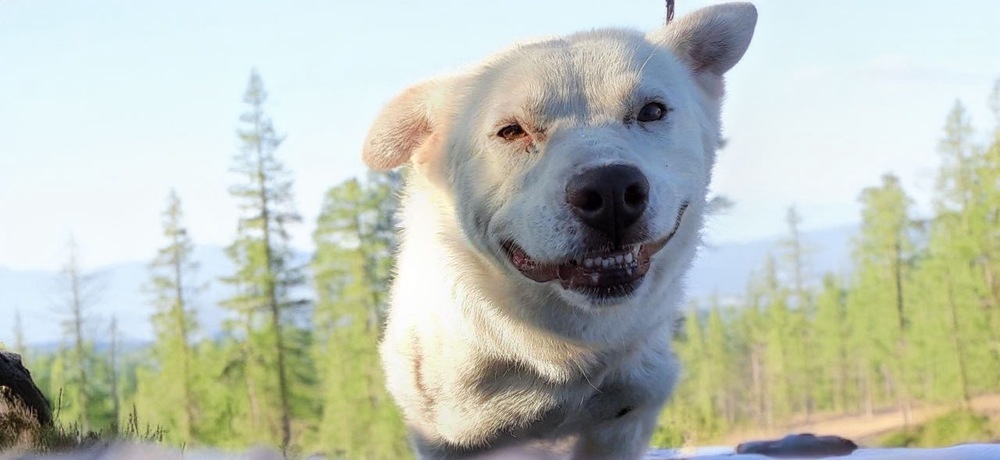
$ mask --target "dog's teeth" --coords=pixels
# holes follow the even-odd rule
[[[622,255],[617,255],[615,258],[616,263],[618,264],[622,264],[624,260],[624,256]]]
[[[624,261],[628,263],[632,263],[634,259],[634,257],[632,253],[630,252],[624,256]]]
[[[611,264],[611,258],[601,259],[602,267],[605,268],[609,268]]]
[[[590,278],[592,283],[597,283],[599,279],[599,275],[597,273],[593,273]]]
[[[591,268],[594,264],[594,260],[590,258],[588,258],[584,260],[583,265],[587,268]]]

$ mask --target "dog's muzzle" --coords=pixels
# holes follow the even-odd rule
[[[600,299],[627,296],[635,290],[649,269],[652,257],[666,246],[679,228],[688,203],[683,203],[678,212],[675,224],[670,233],[659,239],[643,243],[627,245],[617,250],[600,249],[583,253],[562,262],[545,263],[535,260],[513,241],[503,242],[502,247],[512,265],[526,278],[542,283],[558,280],[562,288]]]
[[[606,239],[614,247],[621,247],[634,231],[633,225],[642,217],[647,205],[649,193],[649,183],[646,177],[637,167],[617,164],[588,169],[572,177],[566,187],[565,198],[573,212],[580,221]]]

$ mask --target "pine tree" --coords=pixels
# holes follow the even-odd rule
[[[654,437],[653,442],[663,445],[698,443],[717,434],[714,424],[718,421],[712,405],[712,394],[705,366],[706,354],[703,323],[704,319],[696,301],[692,301],[683,323],[683,328],[675,338],[675,352],[685,367],[683,376],[679,379],[675,393],[672,397],[672,403],[666,406],[661,416],[658,432]]]
[[[812,330],[808,325],[815,315],[815,306],[808,285],[808,263],[807,258],[810,251],[802,241],[800,228],[802,218],[794,206],[788,209],[786,216],[788,235],[781,245],[784,249],[783,260],[789,272],[791,284],[791,292],[794,297],[794,307],[789,312],[789,332],[794,335],[788,339],[794,342],[789,348],[789,371],[792,375],[797,402],[797,406],[804,410],[807,420],[811,415],[814,403],[813,398],[814,379],[818,371],[815,360],[807,351],[815,348]]]
[[[984,357],[993,371],[986,371],[983,377],[988,380],[994,377],[1000,381],[1000,234],[997,230],[1000,226],[1000,79],[997,79],[988,103],[995,119],[995,128],[985,146],[974,146],[969,150],[970,188],[970,198],[962,212],[970,245],[968,249],[975,280],[973,289],[979,299],[978,303],[982,308],[984,323],[976,328],[976,334],[982,336],[987,342],[987,348],[994,352]]]
[[[751,281],[738,318],[740,341],[747,362],[745,379],[749,384],[749,394],[746,399],[751,403],[747,411],[752,420],[763,421],[769,429],[773,426],[774,421],[770,414],[771,405],[767,372],[768,367],[765,357],[767,346],[767,325],[764,313],[764,294],[759,282]]]
[[[979,224],[977,228],[982,245],[982,256],[976,262],[982,267],[988,303],[989,329],[993,331],[991,348],[994,352],[994,359],[1000,362],[1000,235],[997,231],[1000,226],[1000,185],[1000,147],[1000,79],[996,79],[989,103],[995,119],[994,132],[990,144],[981,156],[977,171],[982,187],[982,206],[973,221]]]
[[[274,414],[278,421],[279,443],[286,451],[292,439],[293,387],[301,383],[301,373],[292,373],[290,356],[302,356],[303,335],[298,333],[294,315],[307,301],[296,297],[296,289],[304,284],[301,268],[295,265],[287,227],[301,220],[294,208],[291,177],[275,154],[282,141],[265,112],[267,95],[258,72],[252,71],[244,97],[248,109],[240,118],[243,127],[239,130],[240,152],[234,159],[233,169],[243,180],[229,191],[240,202],[242,214],[239,222],[237,239],[226,251],[237,267],[236,276],[224,280],[240,292],[224,304],[244,319],[245,361],[248,388],[256,408],[253,423],[258,423]],[[256,432],[266,431],[265,427],[257,427]],[[276,392],[276,401],[269,397]]]
[[[705,359],[704,363],[707,388],[711,395],[711,406],[715,421],[714,431],[720,434],[725,433],[736,420],[737,413],[736,404],[739,399],[728,382],[734,380],[733,370],[734,366],[733,344],[717,298],[713,298],[706,322],[704,335]]]
[[[175,191],[170,192],[162,219],[163,233],[166,243],[157,253],[150,265],[150,282],[148,286],[155,312],[151,319],[156,337],[153,347],[153,356],[157,365],[143,374],[139,384],[154,391],[147,393],[150,398],[142,400],[143,419],[164,429],[167,440],[177,443],[189,443],[195,440],[196,432],[197,398],[195,394],[193,363],[195,356],[194,340],[197,329],[197,314],[192,306],[192,299],[199,288],[193,279],[198,264],[194,261],[194,247],[183,221],[182,203]]]
[[[263,443],[263,433],[250,431],[247,419],[250,413],[245,374],[245,362],[232,358],[241,355],[244,345],[229,337],[217,340],[207,339],[200,342],[197,346],[191,362],[192,384],[195,394],[197,416],[195,428],[198,443],[226,449],[243,449],[249,445]],[[166,435],[171,437],[168,429]]]
[[[57,391],[66,391],[66,407],[61,408],[60,413],[62,419],[78,424],[82,430],[86,431],[92,428],[97,417],[91,409],[96,400],[93,370],[94,355],[92,341],[86,337],[86,325],[89,319],[88,310],[95,299],[96,289],[94,276],[84,272],[80,266],[79,253],[75,240],[71,238],[69,242],[68,257],[60,275],[65,293],[64,303],[62,311],[64,318],[61,322],[65,336],[70,340],[69,348],[58,363],[66,370],[60,374],[66,376],[58,382],[61,386]]]
[[[972,394],[993,388],[1000,379],[1000,357],[994,345],[998,343],[997,312],[990,280],[998,259],[995,224],[1000,205],[1000,196],[996,189],[997,171],[1000,167],[990,156],[991,150],[978,148],[972,142],[972,127],[962,103],[956,103],[946,120],[944,137],[939,146],[942,162],[938,177],[935,204],[937,214],[931,226],[926,264],[928,276],[938,275],[943,295],[928,292],[928,299],[937,300],[930,308],[944,312],[942,319],[952,332],[950,349],[955,353],[950,360],[953,364],[942,363],[943,369],[954,366],[950,373],[959,384],[957,389],[963,401],[968,401]]]
[[[112,316],[108,332],[110,337],[109,360],[109,369],[107,373],[109,394],[112,405],[111,419],[113,428],[117,430],[120,422],[120,396],[118,384],[120,376],[118,371],[119,367],[118,331],[117,318]]]
[[[871,326],[872,335],[868,337],[868,343],[876,353],[870,362],[893,390],[907,424],[909,420],[911,375],[908,364],[911,357],[907,346],[907,332],[910,321],[905,288],[910,276],[910,260],[915,247],[910,236],[911,221],[909,215],[910,200],[895,176],[888,174],[883,176],[881,186],[868,188],[862,191],[860,199],[862,206],[862,228],[854,250],[857,278],[856,288],[870,319],[877,322]]]
[[[807,287],[807,258],[810,251],[805,245],[802,240],[800,228],[802,221],[801,215],[793,205],[786,213],[786,222],[789,232],[786,239],[781,244],[784,250],[784,262],[791,271],[792,292],[795,297],[795,306],[804,311],[811,311],[811,301]]]
[[[331,189],[326,196],[313,237],[317,253],[312,264],[317,295],[314,323],[321,333],[317,334],[314,353],[325,390],[319,436],[321,447],[330,454],[352,458],[395,458],[406,454],[405,436],[399,415],[385,390],[377,349],[391,270],[391,253],[395,243],[391,220],[396,182],[393,176],[373,176],[367,185],[353,178]]]
[[[793,314],[788,304],[787,290],[781,286],[777,271],[777,264],[773,256],[768,256],[761,281],[765,302],[764,315],[766,319],[765,346],[766,379],[769,383],[767,387],[769,405],[767,411],[769,420],[782,420],[794,413],[796,400],[792,358],[792,347],[800,347],[794,329]]]
[[[817,306],[816,317],[812,327],[817,345],[817,369],[821,377],[821,381],[816,393],[817,402],[821,408],[840,412],[846,411],[849,399],[848,377],[852,360],[848,347],[849,329],[847,325],[846,302],[846,291],[839,280],[828,273],[823,279],[822,288],[817,298]]]

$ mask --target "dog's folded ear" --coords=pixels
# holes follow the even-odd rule
[[[440,134],[454,79],[445,78],[427,81],[407,89],[388,103],[379,114],[370,129],[364,144],[362,158],[370,168],[378,170],[392,169],[412,160],[416,163],[425,161],[434,148],[440,148]]]
[[[714,76],[721,76],[735,65],[742,57],[748,48],[756,25],[757,15],[755,7],[749,3],[727,3],[699,9],[670,23],[659,30],[649,34],[648,39],[671,49],[689,66],[698,74],[708,73]]]

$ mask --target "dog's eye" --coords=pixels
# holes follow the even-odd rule
[[[639,111],[635,119],[641,122],[650,122],[660,120],[664,118],[667,112],[667,108],[662,104],[658,102],[651,102],[643,106]]]
[[[528,134],[523,129],[518,123],[513,123],[504,127],[496,134],[500,137],[508,141],[516,140],[522,138]]]

